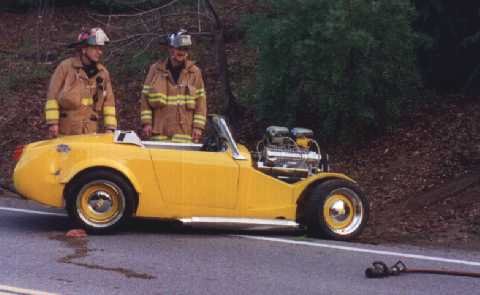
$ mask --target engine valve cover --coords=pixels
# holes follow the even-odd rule
[[[294,138],[298,138],[303,137],[312,138],[313,136],[313,131],[309,129],[305,128],[298,127],[291,129],[291,133]]]

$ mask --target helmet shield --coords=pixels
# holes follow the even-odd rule
[[[100,28],[93,28],[90,32],[90,33],[86,41],[87,44],[93,46],[103,46],[107,44],[110,40],[104,31]]]
[[[191,36],[187,34],[185,30],[180,30],[178,33],[174,33],[169,36],[168,39],[169,46],[179,49],[186,49],[192,46]]]
[[[68,45],[69,48],[74,48],[84,46],[86,45],[91,46],[105,46],[110,40],[104,31],[100,28],[93,28],[89,31],[86,31],[82,32],[78,35],[77,42]]]

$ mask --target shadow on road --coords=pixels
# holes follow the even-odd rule
[[[0,211],[0,231],[10,231],[14,230],[20,232],[41,232],[64,231],[71,229],[73,225],[67,217],[57,216],[40,215],[36,215],[24,213],[15,213]]]

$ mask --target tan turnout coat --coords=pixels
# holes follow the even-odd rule
[[[98,73],[89,79],[83,68],[82,62],[79,57],[74,57],[65,60],[57,67],[50,81],[45,108],[45,112],[46,120],[48,125],[59,124],[59,133],[62,135],[70,135],[92,133],[97,132],[100,119],[103,118],[103,124],[106,129],[115,129],[117,125],[115,105],[115,100],[112,89],[110,76],[106,68],[102,64],[97,64]]]
[[[143,88],[140,101],[141,113],[141,120],[143,125],[148,124],[152,125],[152,139],[159,140],[170,140],[176,142],[191,142],[193,128],[205,129],[207,108],[206,103],[206,95],[203,78],[200,70],[192,61],[187,61],[184,68],[180,73],[177,84],[174,81],[172,75],[167,68],[168,59],[156,63],[151,66],[147,75]]]

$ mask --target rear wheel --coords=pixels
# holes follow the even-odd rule
[[[111,171],[99,169],[87,173],[73,179],[66,200],[67,210],[70,216],[75,222],[88,231],[92,233],[105,233],[114,230],[133,214],[135,199],[135,192],[129,183],[121,176]]]
[[[348,181],[337,179],[339,180],[330,180],[319,184],[311,190],[308,202],[305,211],[308,234],[315,237],[323,237],[338,240],[349,240],[359,235],[367,223],[368,217],[368,202],[366,197],[357,185]]]

